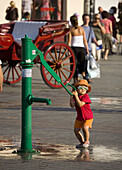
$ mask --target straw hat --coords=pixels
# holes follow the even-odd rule
[[[91,86],[89,85],[87,80],[81,80],[75,84],[74,83],[74,87],[80,86],[81,84],[81,86],[84,85],[88,87],[87,93],[89,93],[91,90]]]

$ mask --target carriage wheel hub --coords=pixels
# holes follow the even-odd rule
[[[56,65],[57,70],[58,69],[62,67],[63,65],[62,66],[61,62],[57,62]]]

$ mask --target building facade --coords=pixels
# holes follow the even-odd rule
[[[79,15],[79,22],[82,23],[82,15],[84,12],[84,0],[49,0],[49,1],[51,5],[49,6],[50,14],[50,18],[48,19],[55,20],[69,20],[71,15],[75,14],[73,13],[78,13]],[[41,8],[43,6],[41,6],[43,1],[48,1],[46,0],[14,0],[15,3],[17,8],[18,8],[19,18],[18,20],[20,21],[22,19],[22,15],[24,12],[28,12],[31,13],[31,19],[37,20],[41,20],[41,15],[40,15],[43,10],[43,12],[47,12],[47,10],[45,7]],[[2,7],[0,11],[0,24],[8,22],[5,18],[6,14],[6,10],[9,5],[10,7],[10,1],[12,0],[0,0],[0,6]],[[45,9],[46,11],[44,11]],[[41,10],[42,8],[42,11]],[[51,11],[52,10],[54,11]]]
[[[118,3],[122,0],[105,0],[107,1],[99,0],[57,0],[14,0],[15,3],[17,8],[18,8],[19,18],[18,20],[20,21],[24,12],[29,12],[31,16],[31,19],[35,20],[39,20],[47,18],[47,19],[56,20],[69,20],[71,15],[75,14],[73,13],[78,13],[79,15],[79,24],[82,24],[82,15],[85,13],[89,14],[92,22],[94,13],[98,13],[98,7],[100,6],[105,10],[109,11],[109,10],[111,6],[115,6],[118,7]],[[8,22],[9,21],[5,20],[6,12],[7,7],[8,7],[11,0],[0,0],[0,4],[1,8],[0,13],[0,24]],[[48,15],[48,17],[44,17],[46,15]],[[41,13],[42,15],[43,13],[43,18],[42,18]],[[117,18],[117,13],[116,16]]]

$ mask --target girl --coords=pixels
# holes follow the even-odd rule
[[[70,17],[70,19],[72,26],[70,29],[69,36],[68,45],[71,46],[75,54],[76,60],[76,68],[75,73],[73,79],[74,77],[74,82],[75,84],[78,80],[78,73],[82,74],[83,77],[85,77],[85,68],[84,63],[85,65],[85,58],[86,52],[89,53],[88,48],[87,40],[86,39],[84,29],[80,26],[78,26],[78,20],[77,16],[74,15]],[[86,47],[86,51],[85,49],[84,47]]]
[[[74,132],[77,138],[80,142],[80,144],[75,146],[77,147],[76,148],[84,147],[88,147],[90,143],[89,140],[89,128],[92,128],[93,117],[93,113],[90,107],[91,101],[87,93],[89,93],[91,91],[91,87],[88,83],[87,80],[80,80],[80,81],[73,86],[76,87],[77,91],[73,91],[73,97],[70,98],[70,106],[75,108],[77,112],[77,116],[75,122],[74,128]],[[82,135],[80,131],[82,129],[84,136]]]

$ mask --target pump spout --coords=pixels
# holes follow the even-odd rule
[[[30,105],[34,102],[46,103],[47,105],[51,105],[52,104],[50,99],[44,98],[40,98],[34,97],[34,96],[30,94],[27,98],[27,101],[29,104]]]

